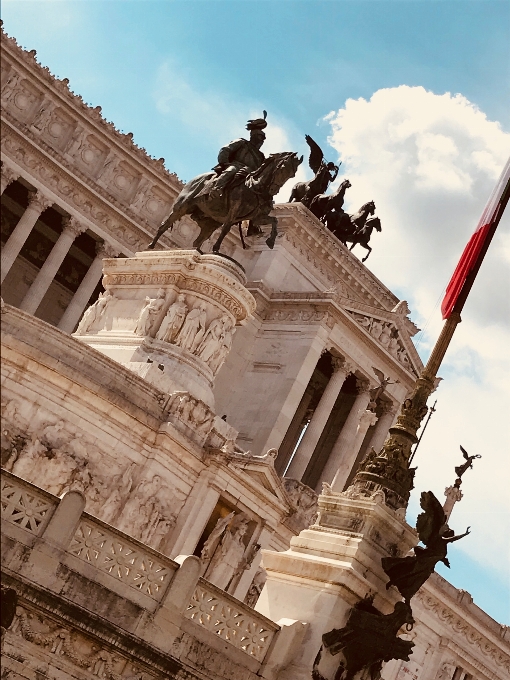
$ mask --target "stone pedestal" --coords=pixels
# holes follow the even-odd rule
[[[292,538],[290,550],[283,552],[262,551],[262,563],[267,572],[267,580],[256,606],[257,610],[273,620],[289,618],[309,623],[309,631],[292,665],[283,674],[279,680],[309,680],[314,660],[321,646],[322,635],[334,628],[341,628],[345,625],[348,613],[352,606],[366,595],[376,593],[374,604],[383,614],[391,612],[396,601],[401,599],[395,589],[386,590],[385,585],[388,579],[381,567],[381,558],[389,555],[404,556],[417,542],[416,532],[407,525],[402,517],[403,511],[394,511],[385,504],[382,492],[378,492],[371,499],[349,498],[345,492],[319,496],[319,514],[316,524]]]
[[[105,259],[103,267],[105,294],[85,312],[74,336],[131,369],[167,393],[187,392],[214,410],[213,384],[215,376],[229,352],[235,328],[251,316],[255,308],[255,300],[244,286],[246,279],[241,266],[227,258],[212,254],[203,255],[194,250],[144,251],[131,258]]]

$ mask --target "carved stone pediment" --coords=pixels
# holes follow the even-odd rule
[[[415,375],[419,375],[422,365],[411,339],[420,329],[401,312],[403,303],[408,314],[407,302],[403,301],[391,311],[381,311],[364,305],[360,307],[349,306],[345,310],[354,321],[383,349],[408,371]]]
[[[248,452],[243,454],[237,452],[233,454],[230,464],[234,467],[242,470],[244,476],[248,478],[277,498],[290,509],[292,505],[281,479],[274,469],[274,461],[277,453],[277,449],[270,449],[267,453],[262,456],[255,456]]]

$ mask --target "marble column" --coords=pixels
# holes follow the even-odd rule
[[[57,327],[67,333],[72,333],[78,321],[82,315],[89,300],[101,278],[103,265],[103,258],[109,258],[116,257],[120,251],[105,243],[98,243],[96,247],[96,256],[86,273],[80,285],[69,304],[62,317]]]
[[[68,218],[62,232],[27,293],[20,306],[21,309],[29,313],[34,314],[49,288],[58,270],[74,241],[78,235],[85,231],[87,227],[74,218]]]
[[[360,421],[360,417],[365,411],[370,401],[370,392],[371,386],[368,379],[357,379],[357,389],[358,393],[344,425],[339,434],[330,454],[319,481],[319,486],[323,481],[331,483],[337,472],[344,458],[346,457],[354,463],[356,453],[352,459],[352,449]]]
[[[1,280],[2,283],[13,264],[41,214],[53,204],[53,200],[47,197],[39,191],[32,193],[29,199],[29,204],[9,238],[2,251],[1,258]]]
[[[20,177],[20,173],[5,162],[4,162],[1,169],[1,175],[0,196],[9,185]]]
[[[352,468],[356,461],[358,454],[367,432],[368,428],[377,422],[377,416],[373,411],[365,410],[361,412],[355,437],[351,445],[340,461],[340,465],[335,475],[332,484],[333,491],[343,491],[344,487],[346,483]]]
[[[288,478],[295,479],[300,481],[310,461],[340,392],[342,386],[348,374],[355,368],[342,359],[334,357],[332,361],[333,365],[333,373],[325,389],[291,463],[285,475]]]
[[[392,425],[397,411],[397,406],[391,402],[384,402],[383,409],[369,443],[368,450],[374,448],[377,453],[381,449],[388,434],[389,429]]]

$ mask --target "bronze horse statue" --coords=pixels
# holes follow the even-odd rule
[[[205,173],[196,177],[184,186],[176,200],[169,216],[162,224],[148,248],[152,250],[163,233],[185,215],[189,215],[200,227],[200,232],[192,246],[200,251],[201,245],[221,226],[221,232],[212,249],[213,253],[218,253],[223,240],[233,225],[240,224],[244,220],[249,220],[251,228],[255,230],[262,225],[271,224],[272,230],[266,243],[272,250],[277,236],[277,219],[269,214],[274,204],[273,198],[289,178],[294,177],[298,167],[303,162],[303,157],[299,158],[295,152],[281,152],[269,156],[257,170],[235,179],[233,184],[220,196],[214,197],[208,194],[207,182],[216,176],[214,172]]]
[[[309,208],[312,213],[321,220],[330,210],[334,210],[338,211],[342,209],[344,201],[345,191],[352,186],[349,180],[345,179],[340,184],[335,192],[329,195],[325,194],[318,194],[311,202]]]
[[[376,217],[372,217],[375,211],[375,203],[371,201],[363,205],[357,213],[349,215],[342,210],[331,210],[326,213],[323,220],[329,230],[345,245],[351,243],[350,251],[357,243],[369,251],[362,261],[366,261],[372,249],[368,244],[374,229],[380,232],[382,229],[380,219]]]

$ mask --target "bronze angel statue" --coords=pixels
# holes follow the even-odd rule
[[[385,588],[395,586],[408,603],[434,571],[436,563],[441,561],[449,568],[450,564],[447,558],[447,552],[448,544],[461,539],[470,533],[470,527],[461,535],[455,536],[453,530],[449,528],[443,508],[433,492],[429,491],[421,493],[420,506],[425,511],[418,515],[416,527],[420,540],[426,547],[415,546],[414,555],[401,558],[387,557],[382,559],[382,567],[390,579]]]
[[[319,146],[309,135],[305,135],[305,139],[310,149],[309,165],[314,174],[314,178],[306,182],[299,182],[295,184],[292,190],[289,202],[300,202],[304,205],[309,208],[314,198],[325,193],[330,183],[336,179],[339,169],[334,163],[325,161],[323,152]]]
[[[312,672],[312,680],[352,680],[361,669],[367,669],[373,679],[379,677],[382,663],[394,659],[409,660],[414,646],[414,642],[398,637],[399,630],[405,625],[408,632],[412,629],[414,622],[410,606],[402,602],[397,602],[392,613],[383,616],[373,605],[374,596],[369,596],[358,602],[350,611],[346,624],[342,629],[334,629],[322,635],[322,645],[315,659]]]

